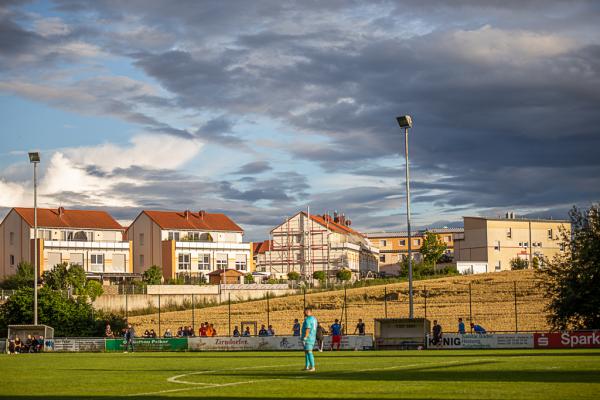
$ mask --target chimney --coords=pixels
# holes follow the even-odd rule
[[[345,215],[343,212],[339,218],[339,222],[341,225],[345,225],[346,217],[345,219]]]
[[[62,217],[63,216],[65,211],[64,209],[65,208],[61,206],[59,207],[58,208],[58,213],[59,217]]]
[[[352,222],[349,218],[346,222],[346,226],[348,226],[348,228],[351,224]]]
[[[339,218],[337,210],[335,210],[333,216],[333,220],[336,224],[337,223],[339,222]]]
[[[185,210],[184,212],[184,216],[186,220],[188,220],[190,215],[190,211],[189,210]]]
[[[198,213],[199,217],[202,219],[203,219],[206,213],[205,210],[200,210]]]

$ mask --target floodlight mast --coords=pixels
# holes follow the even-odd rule
[[[413,287],[412,247],[411,226],[410,192],[409,161],[408,132],[409,128],[412,128],[412,119],[410,115],[404,115],[396,118],[400,128],[404,128],[405,138],[405,172],[406,194],[406,205],[408,244],[408,267],[409,289],[409,317],[410,319],[414,318]]]
[[[34,322],[33,320],[34,325],[38,325],[38,250],[37,235],[38,231],[37,224],[37,166],[41,161],[39,152],[29,152],[28,154],[30,162],[33,166],[34,204],[34,258],[33,262],[34,266]]]

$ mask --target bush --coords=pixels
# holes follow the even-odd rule
[[[32,264],[26,262],[22,262],[17,265],[17,269],[16,274],[10,276],[4,280],[1,285],[3,289],[14,290],[26,287],[29,287],[33,288],[34,284],[34,268]]]
[[[159,266],[153,265],[145,271],[142,275],[142,281],[149,285],[160,285],[162,281],[163,276],[162,275],[162,270]]]
[[[312,276],[313,278],[314,279],[320,281],[324,281],[326,277],[326,276],[324,271],[315,271]]]
[[[336,272],[336,278],[341,281],[344,282],[350,281],[352,277],[352,272],[348,269],[340,269],[340,270]]]
[[[101,283],[97,281],[93,280],[88,280],[85,285],[85,294],[90,297],[90,298],[93,302],[95,299],[103,294],[103,288]]]
[[[299,273],[295,271],[292,271],[287,274],[288,279],[294,281],[298,281],[300,279],[300,275]]]
[[[528,268],[528,261],[518,257],[510,260],[511,271],[512,270],[523,270]]]
[[[247,273],[244,277],[244,282],[247,284],[251,284],[255,283],[255,281],[254,277],[251,273]]]

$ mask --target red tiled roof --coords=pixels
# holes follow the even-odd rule
[[[70,210],[61,208],[57,209],[53,209],[37,208],[38,227],[59,228],[98,229],[124,230],[124,229],[111,215],[104,211],[80,210]],[[34,208],[13,208],[30,226],[34,226]]]
[[[239,276],[245,275],[244,273],[234,269],[227,269],[225,270],[219,269],[216,270],[211,272],[206,275],[211,276],[219,276],[223,274],[224,273],[232,273],[232,272],[238,275]]]
[[[181,212],[173,211],[155,211],[145,210],[141,212],[144,213],[163,229],[179,229],[202,230],[230,231],[241,232],[244,230],[224,214],[218,213],[209,213],[202,211],[197,212],[185,211]]]
[[[315,215],[311,214],[310,217],[312,220],[320,224],[325,227],[327,227],[331,230],[338,233],[347,234],[352,234],[361,236],[365,236],[364,235],[342,224],[334,222],[333,218],[328,221],[319,215]],[[303,212],[305,215],[307,214]]]
[[[262,242],[254,242],[253,245],[253,254],[262,254],[269,250],[271,245],[271,240],[266,240]]]

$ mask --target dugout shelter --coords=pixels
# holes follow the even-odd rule
[[[423,318],[385,318],[381,319],[375,319],[375,349],[416,349],[425,347],[426,336],[430,330],[430,320]]]

